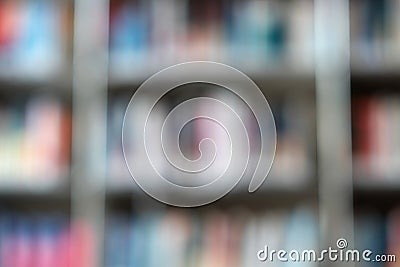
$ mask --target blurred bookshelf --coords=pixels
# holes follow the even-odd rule
[[[311,120],[315,115],[315,111],[312,106],[312,100],[297,93],[288,96],[284,94],[276,95],[272,102],[272,109],[274,113],[277,126],[277,131],[280,141],[277,146],[274,165],[267,183],[261,190],[277,190],[290,192],[310,189],[315,181],[315,144],[312,143],[315,138],[315,122]],[[108,180],[111,190],[118,191],[119,187],[122,191],[133,190],[139,190],[132,181],[132,179],[125,165],[120,139],[122,128],[122,120],[132,92],[128,89],[127,92],[111,92],[108,99],[110,104],[108,109],[109,115],[109,119],[108,136],[110,141],[108,144],[109,157],[108,158]],[[186,140],[183,144],[182,149],[190,155],[195,155],[197,150],[197,145],[194,137],[200,135],[201,125],[194,124],[187,135],[182,134],[181,138]],[[160,119],[168,113],[167,106],[174,106],[180,100],[175,97],[171,97],[165,104],[165,114],[160,114]],[[207,86],[204,87],[204,95],[215,95],[218,89],[223,95],[224,90]],[[126,143],[125,149],[130,149],[134,151],[135,148]],[[256,139],[256,132],[248,133],[252,135],[251,139]],[[140,129],[129,129],[134,136],[136,131]],[[181,90],[180,93],[184,92],[186,88],[176,89]],[[235,108],[240,113],[240,106]],[[307,124],[307,128],[302,126]],[[244,190],[245,186],[240,187]]]
[[[356,73],[368,75],[395,73],[398,73],[400,61],[400,53],[398,49],[400,39],[399,18],[398,14],[400,9],[398,2],[389,0],[381,1],[367,1],[364,3],[356,0],[350,1],[351,36],[352,70]]]
[[[0,22],[0,81],[23,83],[41,83],[54,80],[55,77],[66,81],[67,77],[66,73],[70,73],[70,63],[68,60],[72,51],[72,43],[73,7],[71,2],[64,1],[50,2],[43,0],[36,1],[1,1],[0,6],[1,17]]]
[[[312,1],[296,1],[281,3],[275,2],[247,1],[206,1],[200,4],[195,1],[176,0],[160,3],[156,1],[110,1],[110,80],[111,84],[122,82],[136,82],[146,78],[149,74],[176,63],[195,60],[210,60],[228,64],[234,67],[239,66],[251,76],[268,77],[268,73],[275,74],[284,72],[286,77],[301,75],[313,76]],[[239,56],[245,52],[246,57]]]
[[[33,214],[9,212],[3,212],[0,217],[0,232],[2,236],[0,262],[2,266],[85,266],[90,262],[90,250],[92,245],[87,237],[87,232],[82,225],[71,225],[67,216],[56,213],[49,213],[45,214],[41,213]]]
[[[196,1],[192,0],[104,0],[98,1],[0,0],[0,267],[31,266],[45,267],[144,266],[257,266],[255,253],[267,243],[277,248],[302,249],[318,248],[347,234],[354,222],[354,247],[374,249],[378,252],[399,251],[399,206],[397,198],[400,188],[400,131],[400,3],[395,0],[374,1],[346,0],[325,4],[320,0],[259,1],[227,0]],[[158,203],[139,189],[127,170],[122,153],[121,134],[123,117],[130,98],[143,81],[165,67],[192,60],[211,60],[231,65],[248,75],[260,88],[268,100],[276,121],[278,140],[276,156],[271,172],[264,185],[254,194],[246,194],[246,181],[215,204],[188,210],[178,209]],[[163,104],[166,112],[180,99],[171,95]],[[194,156],[193,140],[188,140],[183,149]],[[205,86],[203,94],[214,94],[214,88]],[[331,14],[339,15],[337,23],[330,21]]]
[[[108,239],[108,252],[105,256],[106,266],[157,266],[161,264],[167,266],[212,266],[216,264],[220,266],[258,266],[257,260],[253,256],[253,250],[262,245],[264,240],[279,247],[296,247],[315,246],[318,241],[318,235],[316,229],[317,220],[315,214],[306,207],[299,207],[292,210],[272,210],[261,212],[256,212],[243,209],[220,210],[216,209],[202,212],[178,211],[161,211],[157,213],[151,213],[141,212],[135,217],[120,213],[114,214],[107,227]],[[159,252],[166,255],[160,258]],[[130,251],[135,253],[126,253]]]
[[[52,196],[55,191],[68,195],[71,134],[71,95],[67,88],[71,86],[71,75],[69,58],[71,54],[72,30],[73,17],[72,12],[72,3],[63,2],[33,1],[0,1],[0,110],[1,124],[0,129],[1,157],[0,178],[0,195],[10,197],[14,194],[19,197],[41,195]]]
[[[71,108],[72,62],[72,53],[73,1],[50,1],[32,0],[15,1],[1,0],[0,5],[0,186],[0,266],[70,266],[68,262],[71,246],[81,246],[77,234],[72,234],[72,223],[70,224],[70,172],[72,112]]]
[[[395,254],[399,249],[398,231],[399,227],[399,206],[398,197],[400,190],[400,173],[398,169],[399,147],[397,138],[398,134],[400,99],[399,91],[400,83],[399,69],[400,64],[399,35],[400,31],[399,22],[399,1],[350,1],[351,41],[351,92],[352,126],[353,168],[354,195],[353,200],[355,223],[355,245],[361,248],[372,247],[379,253],[388,253]],[[396,266],[393,262],[386,266]],[[377,263],[373,266],[383,266]]]

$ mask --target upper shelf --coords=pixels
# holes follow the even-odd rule
[[[400,192],[400,181],[398,180],[385,180],[370,178],[364,179],[357,177],[354,182],[354,186],[355,190],[359,191],[370,192]]]
[[[58,181],[43,183],[34,183],[24,184],[20,183],[8,184],[4,182],[0,183],[0,198],[19,198],[23,199],[33,197],[31,198],[42,197],[53,197],[62,198],[67,197],[69,194],[67,183],[69,180],[65,179],[62,181]]]
[[[283,90],[288,91],[306,91],[314,89],[314,70],[310,66],[302,68],[288,65],[261,65],[263,66],[252,64],[227,64],[241,71],[261,87],[273,91],[279,91]],[[124,66],[124,64],[110,64],[109,77],[109,90],[130,89],[130,90],[135,89],[148,78],[165,68],[175,64],[166,64],[162,66],[159,64],[145,64],[140,66],[136,65]],[[216,61],[219,62],[226,63],[223,61]]]
[[[36,92],[55,92],[64,94],[70,92],[72,87],[72,77],[71,70],[64,68],[61,70],[56,72],[52,72],[42,76],[28,75],[24,75],[16,73],[11,74],[7,74],[0,72],[0,92],[12,92],[10,93],[31,91]]]

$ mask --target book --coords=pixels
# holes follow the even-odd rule
[[[184,119],[193,118],[207,114],[218,114],[218,120],[224,120],[230,131],[242,131],[241,126],[236,123],[236,114],[228,112],[222,107],[204,100],[193,102],[190,107],[183,114],[176,113],[170,118],[166,117],[174,108],[182,102],[182,97],[188,97],[184,92],[193,92],[182,87],[182,95],[162,98],[153,113],[152,118],[156,124],[160,125],[168,118],[163,134],[166,139],[172,142],[164,142],[164,151],[160,151],[160,147],[150,150],[153,162],[160,172],[171,181],[177,181],[181,184],[185,183],[189,184],[194,182],[202,184],[213,180],[221,174],[229,164],[230,148],[225,131],[214,121],[203,118],[198,118],[188,122],[184,127]],[[313,150],[313,143],[312,138],[314,126],[310,120],[314,112],[307,100],[284,97],[274,101],[272,108],[275,120],[278,139],[274,163],[270,174],[271,182],[279,186],[300,185],[306,185],[313,174],[312,156]],[[122,94],[110,97],[110,102],[108,118],[108,141],[107,146],[109,182],[110,187],[116,187],[134,185],[125,163],[121,141],[123,121],[130,95]],[[261,130],[267,137],[272,129],[260,129],[258,124],[250,108],[238,97],[217,86],[195,84],[197,90],[192,90],[196,94],[223,102],[236,112],[243,122],[249,142],[250,149],[248,167],[243,177],[250,178],[258,162],[260,150]],[[168,152],[169,159],[179,166],[186,166],[184,157],[192,160],[200,158],[200,141],[207,138],[212,139],[215,143],[219,157],[205,173],[196,174],[196,179],[183,179],[182,172],[171,167],[164,156],[164,152]],[[142,130],[136,122],[145,114],[139,112],[131,117],[125,127],[124,151],[131,159],[137,171],[142,171],[143,175],[147,175],[146,170],[141,170],[141,162],[147,159],[135,152],[134,141]],[[214,145],[209,139],[202,144],[204,151],[202,163],[212,162],[214,153]],[[244,142],[235,145],[234,152],[242,155],[247,155],[247,146]],[[150,131],[148,135],[149,140],[159,140],[162,132]],[[242,179],[238,185],[238,189],[242,190],[247,187],[249,179]],[[146,106],[148,99],[144,99],[139,105]],[[153,142],[151,146],[156,146],[158,142]],[[177,147],[175,140],[180,141]]]
[[[291,210],[280,210],[253,212],[242,209],[237,209],[226,211],[217,209],[200,213],[173,209],[146,211],[138,211],[132,215],[110,214],[106,235],[106,245],[105,260],[107,267],[128,266],[141,266],[145,267],[164,266],[182,267],[187,266],[194,267],[217,266],[221,267],[260,266],[267,264],[258,259],[257,252],[267,246],[271,249],[277,250],[282,249],[317,249],[317,234],[318,230],[315,213],[312,209],[306,206],[300,206]],[[267,263],[273,266],[282,266],[280,262],[276,260]],[[129,263],[126,263],[126,255],[129,255]]]
[[[64,4],[38,0],[40,1],[27,1],[21,2],[3,1],[0,6],[0,77],[24,79],[40,80],[48,78],[57,73],[61,68],[65,59],[65,41],[68,39],[64,37],[63,24],[66,18],[62,12],[67,8]]]
[[[0,105],[0,116],[2,119],[0,123],[0,143],[2,147],[0,151],[0,184],[5,188],[10,188],[14,189],[19,186],[34,189],[48,187],[53,187],[61,184],[63,178],[67,176],[69,168],[71,139],[71,113],[58,99],[45,96],[39,96],[26,99],[10,100],[10,103]]]
[[[138,77],[150,71],[155,71],[162,67],[186,61],[199,60],[211,60],[235,65],[254,70],[267,66],[311,67],[313,60],[312,46],[313,40],[313,27],[312,23],[313,11],[312,1],[306,0],[289,2],[275,1],[266,2],[254,0],[249,1],[233,0],[228,1],[220,0],[215,1],[209,0],[200,2],[194,1],[168,0],[161,3],[157,1],[127,1],[115,0],[111,2],[110,19],[110,61],[112,74],[117,78],[127,78]]]
[[[362,251],[367,249],[372,251],[374,256],[380,254],[382,255],[386,253],[386,235],[385,217],[375,212],[371,211],[369,212],[356,215],[354,230],[355,228],[355,244],[354,246],[357,250]],[[371,262],[371,266],[384,266],[383,263]],[[358,266],[366,266],[361,263],[359,263]]]
[[[65,216],[58,214],[36,214],[32,215],[13,213],[2,211],[0,215],[0,263],[2,267],[73,267],[71,266],[83,267],[92,266],[93,256],[92,252],[93,248],[93,239],[90,228],[84,223],[69,223]]]
[[[397,137],[400,133],[400,128],[397,123],[400,118],[400,101],[397,96],[385,95],[379,96],[361,96],[353,100],[352,116],[353,122],[353,143],[355,171],[356,175],[360,178],[376,180],[396,181],[400,170],[399,164],[400,162],[400,143]]]

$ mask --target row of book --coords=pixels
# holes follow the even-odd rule
[[[313,2],[308,0],[294,1],[273,1],[209,0],[200,2],[193,0],[140,1],[142,0],[129,1],[113,0],[111,4],[110,19],[110,57],[112,66],[115,70],[115,74],[128,73],[132,74],[132,68],[136,67],[142,70],[143,64],[161,66],[189,60],[210,60],[231,63],[247,64],[249,67],[270,65],[289,62],[291,66],[307,66],[312,63],[313,55]]]
[[[373,177],[377,179],[398,180],[400,172],[400,142],[398,137],[400,136],[400,97],[389,95],[379,95],[377,96],[359,96],[353,102],[353,138],[355,171],[358,177]]]
[[[281,210],[254,213],[243,210],[220,211],[216,210],[204,214],[193,211],[171,210],[155,212],[140,213],[136,216],[120,215],[115,214],[107,222],[105,263],[105,267],[130,266],[152,267],[158,266],[173,267],[194,266],[220,267],[227,266],[231,267],[246,266],[280,266],[287,263],[282,263],[278,261],[268,262],[260,262],[256,253],[267,246],[271,249],[285,249],[289,251],[293,249],[318,249],[318,228],[316,215],[310,207],[302,206],[291,210]],[[318,266],[315,262],[304,262],[300,266]]]
[[[394,60],[398,62],[400,57],[400,52],[398,48],[400,44],[400,3],[396,0],[384,0],[380,1],[370,0],[365,1],[350,1],[351,36],[352,50],[353,54],[364,62],[372,65],[386,63],[393,63]]]
[[[305,99],[301,100],[287,97],[272,102],[272,109],[275,120],[278,139],[274,161],[269,180],[269,184],[273,183],[279,186],[306,185],[313,176],[313,156],[312,149],[313,123],[310,119],[313,113],[311,106]],[[109,183],[113,186],[126,188],[126,185],[133,184],[126,166],[121,142],[122,128],[124,116],[130,97],[123,94],[110,99],[108,123],[108,173]],[[224,142],[217,129],[213,128],[209,121],[195,120],[182,128],[179,137],[179,143],[182,154],[191,159],[199,158],[199,141],[205,137],[213,137],[219,153],[229,155],[229,146],[218,144]],[[228,96],[223,94],[210,92],[209,96],[228,104],[238,114],[242,114],[243,121],[247,129],[248,139],[250,143],[250,154],[249,167],[258,160],[260,143],[260,131],[267,131],[269,129],[260,129],[250,111],[244,108]],[[124,148],[125,154],[129,156],[128,160],[135,162],[136,169],[141,167],[140,163],[146,156],[140,154],[131,139],[138,138],[138,133],[144,130],[133,122],[130,129],[125,129]],[[172,107],[177,105],[176,98],[160,101],[153,113],[151,120],[164,122]],[[165,135],[174,135],[175,130],[183,126],[178,123],[183,123],[177,114],[167,125],[163,133]],[[190,112],[193,118],[199,115],[204,108],[210,110],[210,105],[205,104],[193,105],[184,115]],[[159,166],[164,166],[168,177],[169,164],[164,164],[163,151],[157,155],[149,156]],[[148,132],[149,140],[160,140],[161,132]],[[142,117],[147,115],[143,108],[143,113],[136,113],[133,117],[125,118],[133,121],[138,120]],[[241,155],[247,155],[247,147],[235,147],[235,151]],[[168,157],[177,163],[181,157],[181,153],[176,152]],[[178,136],[171,136],[171,142],[175,141]],[[227,122],[228,128],[235,124]],[[215,115],[222,111],[213,110]],[[143,170],[144,176],[149,170]],[[164,172],[159,167],[158,172]],[[220,164],[216,160],[213,164]],[[234,120],[234,114],[230,114]],[[268,133],[264,132],[264,138]],[[224,164],[223,168],[228,167]],[[145,98],[142,103],[146,102]]]
[[[40,215],[12,214],[4,212],[0,214],[0,266],[5,267],[83,267],[92,266],[92,258],[93,242],[90,230],[84,223],[78,223],[70,224],[65,216],[57,215]]]
[[[48,96],[38,96],[23,100],[19,98],[12,100],[0,104],[0,183],[2,188],[14,188],[19,186],[36,188],[36,187],[59,184],[61,178],[67,175],[70,154],[71,132],[71,116],[70,111],[61,104],[59,100]]]
[[[398,261],[400,249],[400,208],[398,207],[392,209],[388,214],[384,215],[380,213],[372,211],[364,211],[356,214],[355,221],[355,248],[361,251],[367,249],[372,251],[374,255],[395,255],[396,261],[390,260],[392,262],[372,262],[364,263],[364,265],[360,264],[357,266],[382,266],[393,267],[398,266]]]
[[[275,65],[280,62],[287,63],[291,66],[307,66],[313,63],[313,22],[313,1],[308,0],[294,1],[222,0],[214,1],[210,0],[199,2],[192,0],[142,1],[112,0],[111,4],[110,17],[110,46],[112,70],[116,73],[132,73],[132,67],[143,67],[143,63],[159,66],[190,60],[212,60],[235,64],[254,66]],[[72,37],[73,16],[66,4],[42,0],[14,1],[6,0],[0,2],[0,75],[8,77],[19,75],[40,77],[56,70],[62,65]],[[399,59],[398,45],[400,41],[400,29],[399,24],[400,4],[395,0],[387,0],[379,1],[370,0],[366,1],[351,1],[351,40],[355,54],[372,64],[379,62]]]
[[[6,0],[0,2],[0,76],[8,78],[19,78],[23,77],[36,78],[48,77],[49,74],[54,74],[54,71],[60,68],[65,59],[66,49],[66,40],[68,37],[68,25],[72,20],[67,8],[60,2],[56,2],[43,0],[13,1]]]
[[[107,219],[104,258],[106,267],[153,266],[179,267],[188,266],[233,266],[287,266],[289,262],[274,261],[262,262],[258,257],[258,252],[267,246],[269,250],[303,251],[308,250],[321,251],[318,242],[318,224],[315,212],[309,206],[299,206],[293,209],[261,211],[251,211],[238,208],[227,211],[217,210],[202,212],[172,209],[137,212],[133,216],[126,214],[113,214]],[[3,211],[0,215],[0,266],[7,267],[81,267],[93,266],[94,237],[92,230],[83,222],[70,223],[66,217],[58,214],[17,214]],[[400,249],[400,208],[395,208],[385,215],[371,211],[358,212],[355,219],[355,243],[348,246],[359,251],[370,250],[375,255],[394,255],[398,258]],[[357,262],[356,266],[398,266],[396,262]],[[318,266],[318,262],[310,261],[301,261],[293,264],[304,266]]]

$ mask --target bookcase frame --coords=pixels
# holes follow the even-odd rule
[[[230,194],[222,205],[229,205],[232,201],[248,199],[250,205],[261,205],[255,199],[260,196],[265,198],[268,206],[268,201],[274,205],[281,200],[292,203],[310,199],[318,206],[321,243],[321,247],[325,247],[341,237],[345,237],[351,245],[353,229],[353,196],[350,112],[350,80],[349,15],[349,0],[314,0],[315,18],[315,74],[290,74],[282,76],[280,71],[262,73],[265,80],[272,79],[272,84],[288,88],[294,86],[287,86],[288,82],[296,86],[295,91],[309,86],[315,82],[317,139],[316,165],[317,175],[315,183],[311,183],[312,189],[305,192],[284,188],[272,188],[264,192],[258,192],[256,197],[240,194]],[[67,193],[17,191],[18,193],[1,191],[0,197],[12,201],[21,197],[31,199],[39,195],[46,203],[56,198],[66,198],[70,203],[72,220],[85,221],[92,227],[95,245],[93,267],[103,265],[105,220],[106,216],[106,202],[121,202],[140,208],[158,205],[140,192],[123,191],[107,192],[106,184],[107,102],[109,87],[118,86],[119,81],[110,83],[108,73],[108,32],[109,0],[73,0],[74,10],[74,31],[72,73],[72,98],[73,120],[71,177]],[[123,82],[124,86],[139,85],[139,80]],[[292,89],[284,89],[282,94],[290,94]],[[333,15],[339,23],[330,23]]]

